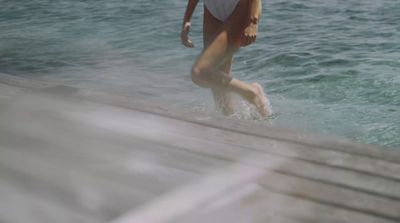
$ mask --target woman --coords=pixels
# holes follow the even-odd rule
[[[228,115],[233,113],[232,103],[228,93],[233,92],[238,94],[255,106],[262,117],[266,117],[269,115],[267,98],[265,96],[262,88],[258,83],[248,84],[236,79],[232,78],[230,74],[233,54],[242,46],[247,46],[255,41],[258,27],[258,22],[261,15],[261,0],[204,0],[204,9],[203,32],[204,48],[194,64],[191,71],[191,76],[194,83],[202,87],[211,88],[213,93],[216,104],[220,105],[224,114]],[[194,46],[188,36],[190,28],[190,21],[193,13],[198,3],[198,0],[188,0],[188,4],[186,10],[183,23],[181,35],[181,40],[183,45],[190,48]]]

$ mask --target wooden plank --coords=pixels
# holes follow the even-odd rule
[[[285,172],[289,171],[292,174],[305,175],[297,170],[304,168],[310,169],[305,177],[331,182],[340,183],[343,185],[378,193],[400,199],[400,191],[399,182],[396,178],[382,177],[381,172],[372,174],[362,170],[355,171],[354,169],[346,168],[338,168],[338,165],[327,165],[322,162],[308,162],[308,160],[298,159],[293,159],[290,157],[277,156],[273,153],[264,153],[264,151],[257,150],[249,151],[248,146],[243,146],[239,144],[226,143],[229,139],[224,138],[220,130],[211,129],[207,129],[196,126],[166,120],[150,115],[133,113],[132,115],[127,116],[122,113],[117,113],[117,117],[124,117],[120,120],[129,120],[137,125],[126,128],[117,129],[125,125],[122,123],[118,124],[118,120],[113,119],[113,124],[102,124],[97,122],[105,118],[98,117],[95,122],[100,125],[111,131],[117,131],[122,134],[126,134],[132,137],[142,137],[150,143],[159,143],[167,145],[171,145],[178,148],[189,150],[196,153],[211,156],[218,157],[222,159],[234,161],[243,154],[250,153],[256,153],[263,158],[260,163],[277,159],[286,159],[288,163],[292,163],[295,168],[288,169],[289,165],[279,170]],[[288,148],[288,145],[283,145],[279,142],[269,142],[268,148],[276,150],[284,149]],[[141,136],[136,134],[142,130],[151,127],[152,123],[158,123],[152,130],[152,134]],[[341,160],[341,155],[346,156],[350,163],[357,163],[357,157],[353,155],[353,159],[348,159],[348,154],[336,153],[332,159]],[[393,174],[400,166],[389,162],[387,166],[394,167]],[[376,162],[364,162],[365,166],[374,166]],[[237,136],[238,140],[245,140],[246,137]],[[262,139],[252,139],[251,141],[258,142],[262,141]],[[85,117],[80,121],[90,120],[90,117]],[[294,152],[297,148],[295,145],[291,145]],[[335,172],[337,175],[330,176],[330,172]],[[88,116],[96,116],[94,113]],[[163,128],[157,130],[157,126]],[[143,122],[143,120],[148,120],[148,122]],[[329,161],[328,157],[325,158]]]
[[[232,143],[229,144],[225,143],[232,140],[226,139],[224,133],[217,129],[203,129],[209,127],[198,126],[157,117],[157,116],[134,112],[120,110],[112,108],[106,108],[110,110],[100,114],[91,112],[82,115],[79,119],[80,127],[89,119],[88,125],[97,124],[93,127],[104,127],[110,134],[114,131],[120,134],[126,134],[132,137],[143,137],[148,140],[148,143],[160,143],[164,145],[168,145],[198,153],[211,156],[217,156],[223,159],[233,160],[237,159],[241,155],[249,152],[248,147],[243,148],[238,142],[235,148]],[[372,192],[376,191],[383,194],[392,194],[394,198],[399,197],[399,190],[396,184],[396,180],[382,178],[384,184],[373,184],[371,180],[374,177],[381,177],[378,175],[370,175],[358,170],[357,174],[364,177],[358,178],[366,180],[349,181],[354,184],[349,186],[357,187],[357,185],[361,185],[361,189],[366,185],[370,185],[368,189]],[[320,174],[312,174],[307,176],[308,178],[316,176],[326,177],[329,172],[335,170],[333,166],[326,166],[322,163],[309,162],[299,159],[292,159],[289,161],[297,165],[308,166],[312,169],[314,164],[319,167],[314,171],[320,171]],[[327,178],[328,180],[342,182],[346,185],[348,179],[355,176],[347,173],[350,169],[342,169],[338,168],[339,177],[332,179],[332,177]],[[251,152],[260,153],[264,160],[283,159],[287,159],[287,157],[274,157],[275,153],[270,153],[264,154],[263,151],[256,150]],[[270,143],[268,147],[276,150],[276,148],[288,148],[278,142]],[[106,144],[110,146],[117,144],[119,140],[115,140],[111,143],[105,142],[97,143],[98,146],[92,145],[92,147],[101,148],[100,145]],[[107,120],[107,116],[124,117],[121,119],[115,119],[110,123],[102,123],[102,120]],[[143,136],[137,134],[147,128],[151,128],[151,134],[146,134]],[[60,143],[60,140],[65,140],[64,144],[67,144],[69,139],[55,139],[54,144]],[[133,126],[129,124],[124,126],[120,121],[124,122],[128,120],[136,125]],[[54,129],[44,133],[43,137],[57,130],[55,127]],[[80,142],[89,136],[81,137],[83,133],[78,136]],[[54,121],[47,121],[50,123],[60,123],[59,118]],[[246,137],[240,136],[236,136],[241,140],[246,140]],[[292,152],[298,148],[292,145]],[[341,154],[337,154],[335,159],[339,159]],[[75,120],[68,120],[63,123],[69,123]],[[264,139],[253,139],[247,141],[255,141]],[[164,129],[156,129],[161,126]],[[57,103],[57,106],[50,107],[61,107]],[[347,174],[349,177],[342,177]],[[378,185],[385,185],[383,188]],[[71,132],[78,131],[72,129]],[[96,141],[99,139],[90,139]],[[375,163],[369,163],[370,166]],[[292,169],[296,171],[297,167]],[[319,177],[315,179],[321,180]],[[363,182],[371,182],[368,184]],[[42,126],[44,121],[41,121]]]
[[[129,111],[132,114],[127,115],[124,111],[117,112],[125,117],[130,119],[132,123],[139,123],[144,120],[151,120],[148,122],[158,122],[160,126],[166,127],[171,126],[175,127],[167,130],[182,135],[190,133],[193,138],[205,139],[236,146],[244,147],[251,149],[261,150],[279,156],[290,157],[328,165],[350,169],[357,170],[361,172],[384,176],[395,179],[400,179],[400,164],[356,155],[349,154],[344,152],[321,150],[317,148],[291,143],[251,136],[246,136],[233,132],[207,127],[200,125],[191,125],[186,122],[179,121],[174,119],[158,118],[154,115]],[[110,115],[105,112],[104,114],[98,113],[94,113],[91,115],[104,116]]]
[[[100,114],[91,112],[81,115],[78,120],[70,119],[62,122],[64,127],[68,123],[78,122],[73,125],[82,128],[85,121],[89,129],[78,134],[72,134],[68,138],[64,130],[58,133],[60,129],[51,123],[60,123],[61,119],[48,120],[32,119],[41,122],[41,126],[48,122],[47,131],[43,132],[41,137],[53,141],[51,145],[68,144],[70,140],[80,141],[80,145],[72,146],[71,148],[86,147],[85,151],[74,150],[75,154],[87,153],[87,156],[96,156],[100,154],[106,160],[116,154],[125,154],[130,149],[125,147],[125,153],[121,153],[121,150],[110,151],[107,147],[114,147],[123,142],[127,145],[141,145],[135,147],[144,148],[159,144],[163,145],[157,152],[168,153],[177,148],[205,156],[216,157],[233,163],[244,154],[254,153],[261,158],[251,165],[260,165],[277,159],[286,161],[289,165],[278,167],[277,171],[306,178],[348,187],[355,190],[373,193],[393,199],[400,200],[400,189],[398,181],[381,177],[380,175],[367,174],[361,171],[352,171],[348,169],[326,165],[321,162],[317,163],[299,159],[292,159],[291,157],[277,156],[273,153],[268,153],[258,150],[249,151],[248,146],[244,148],[237,141],[235,147],[233,143],[227,144],[231,140],[224,138],[223,132],[206,127],[179,122],[137,112],[131,112],[110,108],[106,108],[110,110]],[[104,127],[103,131],[108,131],[105,135],[112,135],[107,140],[84,133],[99,127]],[[175,159],[171,160],[170,165],[179,166],[179,164],[174,164],[186,159],[175,152]],[[270,143],[269,148],[287,149],[287,145],[283,145],[278,142]],[[107,116],[120,117],[120,119],[116,118],[109,124],[101,122],[107,120]],[[159,160],[166,160],[166,158],[156,154],[154,151],[149,157],[155,157]],[[188,170],[197,172],[202,169],[207,170],[207,166],[203,165],[199,168]],[[142,138],[146,142],[140,142],[133,140],[128,140]],[[136,125],[120,123],[128,120]],[[117,134],[124,134],[130,137],[120,138]],[[74,133],[80,129],[70,129],[69,133]],[[2,140],[5,142],[14,137],[6,137]],[[181,166],[180,170],[187,170],[188,166]],[[146,128],[150,128],[151,134],[146,133]],[[241,140],[247,140],[242,136],[236,136]],[[49,106],[59,108],[64,106],[56,104],[56,106]],[[336,159],[340,159],[342,154],[337,154]],[[292,152],[298,148],[292,145]],[[54,137],[49,137],[53,133],[57,133]],[[247,141],[254,141],[263,139],[253,139]],[[64,135],[57,139],[56,135]],[[71,150],[64,148],[65,151],[72,152]],[[374,163],[366,163],[366,165],[374,165]],[[90,148],[97,148],[92,152]],[[88,144],[82,144],[86,140]],[[306,169],[309,171],[301,171]]]
[[[219,116],[189,111],[184,111],[165,105],[155,105],[147,102],[135,100],[131,98],[113,95],[102,92],[90,91],[82,89],[70,90],[75,87],[69,86],[65,87],[62,85],[44,81],[30,80],[0,73],[0,82],[9,85],[23,87],[29,89],[42,90],[58,88],[69,88],[68,92],[74,92],[74,96],[80,96],[87,99],[119,107],[150,113],[175,119],[198,124],[242,134],[256,136],[271,139],[290,142],[307,146],[359,155],[365,157],[370,157],[395,162],[400,162],[400,154],[396,151],[384,149],[374,146],[355,143],[345,140],[324,135],[318,135],[300,132],[287,129],[283,129],[275,127],[271,128],[266,126],[239,120],[234,120]]]
[[[21,183],[16,183],[2,176],[0,179],[0,192],[1,196],[0,209],[0,222],[9,223],[24,223],[28,222],[33,223],[54,222],[61,223],[69,223],[73,222],[80,223],[92,223],[107,222],[87,212],[83,213],[65,205],[65,203],[58,200],[51,199],[47,199],[35,193],[31,189],[21,188]]]
[[[367,157],[384,160],[395,163],[400,162],[400,154],[396,151],[380,148],[370,145],[364,145],[337,138],[324,135],[319,135],[307,133],[303,133],[296,131],[252,123],[240,120],[236,120],[215,115],[206,114],[190,111],[184,111],[162,105],[155,105],[140,101],[133,101],[126,97],[112,95],[98,92],[81,90],[77,94],[87,99],[115,106],[171,118],[223,130],[234,132],[241,134],[288,142],[311,147],[342,152]]]
[[[267,150],[276,154],[282,154],[287,155],[288,153],[292,156],[297,156],[298,158],[311,160],[312,161],[322,160],[328,164],[333,165],[340,165],[348,168],[352,168],[349,164],[353,166],[358,166],[357,170],[367,172],[378,173],[383,176],[394,177],[398,180],[400,172],[398,163],[390,163],[380,160],[373,159],[368,157],[364,157],[356,156],[350,154],[344,153],[340,153],[341,157],[337,158],[339,153],[334,151],[328,151],[324,153],[317,149],[312,147],[308,147],[297,144],[295,150],[291,149],[287,150],[288,146],[283,146],[278,150],[274,148],[271,151],[271,147],[265,147],[259,146],[267,144],[271,145],[271,140],[263,138],[255,137],[244,137],[240,134],[229,132],[227,132],[223,138],[226,143],[234,144],[236,140],[237,141],[243,142],[241,146],[245,145],[251,148]],[[348,155],[345,158],[352,161],[350,162],[345,162],[341,160],[344,155]],[[373,161],[374,165],[371,165],[371,162],[364,162],[367,161]],[[195,128],[192,128],[192,132],[196,130]],[[202,131],[202,128],[196,127]],[[280,142],[281,144],[285,144],[285,142]],[[178,125],[175,121],[173,124]],[[302,149],[301,153],[298,149]],[[354,162],[355,159],[359,162]],[[218,133],[221,134],[222,130]],[[200,137],[203,134],[199,134]],[[313,157],[317,156],[317,158]]]
[[[152,204],[168,204],[168,199],[176,200],[181,195],[194,202],[191,210],[179,205],[181,212],[173,212],[160,220],[170,220],[176,217],[182,222],[186,220],[197,221],[201,219],[214,222],[218,215],[240,223],[240,217],[254,216],[249,222],[346,222],[400,222],[400,165],[398,161],[399,153],[367,146],[364,153],[362,145],[344,142],[327,139],[310,140],[313,136],[250,124],[214,116],[172,110],[152,105],[141,107],[141,103],[129,103],[125,99],[61,86],[40,84],[33,87],[58,95],[68,95],[69,99],[32,94],[28,96],[18,90],[0,103],[3,107],[0,114],[0,192],[5,192],[26,194],[30,202],[36,199],[41,200],[45,215],[52,208],[47,208],[46,204],[55,203],[55,213],[62,215],[80,216],[84,220],[98,219],[108,221],[115,218],[131,208],[141,213],[142,207],[160,207]],[[76,100],[74,94],[93,100],[117,105],[126,102],[125,109],[98,103]],[[203,180],[209,185],[215,180],[225,186],[218,189],[210,187],[203,193],[199,193]],[[231,195],[250,185],[257,189],[237,198]],[[11,220],[13,215],[4,214],[4,219]],[[261,196],[256,202],[245,202]],[[221,173],[217,177],[213,175],[216,171]],[[279,205],[273,209],[277,200]],[[190,198],[191,191],[194,197]]]
[[[329,184],[321,183],[293,176],[291,177],[277,173],[269,173],[258,182],[263,186],[269,190],[279,193],[290,195],[298,198],[308,200],[320,204],[328,205],[334,207],[351,210],[355,212],[363,213],[390,221],[396,222],[400,221],[400,202],[387,199],[372,194],[368,194]]]
[[[0,159],[0,167],[1,179],[8,182],[12,182],[23,190],[49,201],[54,202],[66,207],[76,213],[98,217],[103,220],[108,221],[120,215],[125,211],[129,210],[132,206],[139,205],[146,201],[157,196],[148,194],[133,187],[128,187],[103,178],[96,177],[88,173],[83,169],[76,170],[70,166],[67,167],[49,163],[49,161],[30,156],[25,156],[15,153],[6,152],[2,148]]]
[[[11,158],[8,156],[4,156],[4,154],[0,157],[4,157],[4,159],[9,160],[13,160],[17,159],[15,157],[11,157]],[[295,185],[298,183],[289,183],[286,185]],[[376,201],[372,202],[366,202],[369,203],[376,203]],[[284,177],[283,177],[279,177],[277,178],[284,179]],[[260,158],[260,160],[263,160],[263,158]],[[396,205],[392,205],[395,207],[396,207]],[[0,162],[3,163],[4,163],[4,161]],[[384,206],[382,205],[382,207],[386,207]],[[28,168],[31,169],[33,168]],[[47,169],[49,168],[44,168]],[[38,171],[39,173],[39,170]]]
[[[226,197],[217,198],[194,211],[186,214],[175,221],[179,223],[188,222],[196,223],[199,222],[208,222],[212,223],[223,222],[235,222],[258,223],[269,222],[273,223],[292,222],[317,223],[323,222],[326,223],[352,223],[356,222],[371,223],[375,223],[394,222],[388,220],[362,213],[331,206],[323,204],[319,204],[309,200],[303,199],[299,199],[289,195],[276,193],[270,191],[254,183],[250,183],[239,188],[235,191],[230,192],[236,198],[221,202]]]
[[[326,165],[356,171],[363,173],[385,177],[395,181],[400,179],[400,163],[391,162],[360,156],[339,151],[328,151],[313,147],[309,147],[302,145],[263,138],[245,135],[237,133],[203,126],[195,124],[191,125],[187,123],[171,119],[158,119],[151,115],[142,114],[133,112],[132,115],[137,113],[136,118],[129,116],[133,123],[142,120],[148,119],[158,123],[163,126],[174,126],[167,131],[173,132],[178,135],[190,137],[194,140],[198,140],[210,141],[231,146],[244,148],[247,150],[265,152],[272,155],[296,159],[320,165]]]

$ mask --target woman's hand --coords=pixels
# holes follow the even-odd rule
[[[189,36],[190,27],[190,23],[185,23],[183,27],[181,33],[180,38],[181,36],[181,41],[184,46],[189,48],[193,48],[194,46],[193,42],[189,39],[188,34]]]
[[[242,35],[241,40],[241,45],[243,46],[247,46],[254,42],[255,42],[257,36],[258,28],[258,24],[251,22],[245,29]]]

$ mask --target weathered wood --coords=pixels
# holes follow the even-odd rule
[[[114,147],[121,143],[125,143],[125,145],[138,145],[138,152],[143,151],[146,146],[146,142],[140,142],[137,140],[128,140],[142,137],[141,141],[146,139],[148,144],[152,143],[156,147],[160,147],[157,151],[150,155],[153,157],[160,156],[164,150],[171,154],[171,150],[189,150],[189,152],[222,159],[231,162],[236,162],[241,155],[250,153],[255,154],[261,159],[252,161],[253,165],[263,165],[263,163],[274,160],[281,159],[291,164],[277,168],[277,171],[299,176],[318,181],[334,183],[353,188],[355,190],[364,191],[370,193],[376,193],[394,199],[400,200],[400,188],[396,179],[382,177],[378,174],[372,174],[345,168],[330,165],[326,165],[322,162],[310,162],[306,160],[277,155],[272,152],[267,153],[257,148],[254,142],[263,142],[262,139],[253,138],[252,143],[253,147],[246,146],[234,145],[231,140],[239,141],[245,137],[238,135],[236,137],[227,138],[221,130],[217,130],[202,126],[194,127],[178,121],[168,120],[152,115],[143,114],[138,112],[129,112],[122,110],[118,111],[113,111],[115,116],[124,118],[115,118],[110,126],[100,122],[106,118],[107,112],[103,112],[104,117],[100,116],[94,112],[79,118],[80,122],[76,124],[82,127],[82,124],[90,125],[90,124],[103,126],[104,131],[109,131],[107,135],[113,134],[113,131],[130,136],[123,139],[114,140],[111,144],[107,141],[95,137],[95,135],[82,134],[70,136],[66,138],[79,138],[81,145],[87,138],[92,142],[96,142],[97,146],[92,143],[85,151],[74,151],[73,154],[85,153],[89,155],[95,151],[103,156],[116,156],[105,148],[99,151],[100,145],[108,145]],[[278,150],[290,148],[293,151],[299,151],[298,146],[294,145],[283,144],[278,141],[273,142],[269,141],[268,147],[264,144],[263,148],[279,148]],[[127,129],[116,129],[121,121],[128,120],[136,124]],[[155,123],[163,129],[151,128],[151,134],[138,134],[139,131],[150,127],[151,123]],[[177,160],[184,160],[188,157],[179,157],[180,151],[173,153]],[[49,137],[55,145],[64,139],[56,139],[56,137]],[[96,123],[91,123],[89,116],[96,116]],[[55,130],[52,130],[44,133],[43,138],[50,135]],[[183,163],[180,168],[188,168],[191,164]],[[48,120],[49,124],[60,122],[57,119],[53,120]],[[135,148],[125,148],[125,152],[135,150]],[[374,166],[374,162],[368,162],[366,166]],[[208,167],[204,166],[199,169],[193,170],[197,172]],[[116,134],[108,139],[119,138]],[[337,154],[337,159],[338,157],[349,154]],[[89,147],[97,148],[93,152]],[[112,152],[118,152],[116,147]],[[176,163],[176,159],[169,163]],[[331,154],[332,160],[336,157]],[[358,162],[353,161],[352,166]],[[88,118],[90,123],[85,123]],[[70,130],[72,134],[76,130]],[[177,166],[181,166],[178,164],[171,164]],[[152,137],[157,135],[157,139]],[[41,125],[45,124],[42,120]],[[147,120],[145,123],[141,120]],[[388,163],[394,166],[396,164]],[[164,158],[165,162],[169,161]],[[2,142],[6,142],[5,138]],[[254,148],[258,150],[250,150]]]
[[[189,111],[184,111],[169,107],[155,105],[140,101],[133,101],[126,97],[113,95],[97,92],[81,90],[77,94],[87,99],[102,103],[129,109],[158,115],[197,124],[241,134],[275,140],[290,142],[311,147],[315,147],[328,150],[339,151],[346,153],[353,154],[363,157],[371,157],[375,159],[380,159],[396,163],[400,162],[400,156],[398,152],[386,149],[386,150],[370,145],[364,145],[350,142],[346,140],[325,136],[327,135],[313,135],[287,129],[282,129],[275,127],[272,128],[264,125],[238,120],[233,121],[229,118]]]
[[[272,192],[264,188],[257,184],[250,184],[231,192],[234,197],[236,193],[241,194],[221,204],[220,200],[225,198],[218,198],[212,201],[198,211],[196,210],[185,215],[175,222],[183,223],[184,222],[208,222],[212,223],[223,222],[275,222],[280,223],[284,222],[325,223],[335,223],[340,222],[344,223],[365,222],[376,223],[391,222],[378,217],[333,206],[314,202],[306,199],[298,199],[288,195]]]
[[[116,223],[153,222],[219,222],[223,219],[230,222],[396,222],[400,221],[400,156],[398,152],[349,142],[329,137],[322,137],[240,121],[212,115],[179,110],[167,107],[132,101],[122,97],[49,83],[35,82],[0,75],[0,195],[10,206],[0,203],[0,222],[24,222],[30,218],[32,222],[103,222],[112,221]]]
[[[63,202],[54,198],[60,199],[60,197],[55,197],[52,199],[48,199],[39,194],[37,194],[32,190],[21,187],[22,183],[14,182],[1,175],[0,186],[0,193],[1,197],[0,208],[0,222],[9,223],[44,222],[50,222],[69,223],[73,222],[82,223],[97,223],[103,221],[97,217],[99,216],[94,215],[89,212],[84,213],[75,211],[77,209],[69,207]]]

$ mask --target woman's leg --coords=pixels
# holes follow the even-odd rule
[[[192,68],[192,81],[200,86],[225,91],[233,92],[237,93],[251,103],[255,105],[261,115],[266,117],[268,114],[265,99],[260,84],[248,84],[236,79],[232,79],[228,74],[216,68],[220,66],[227,58],[231,58],[240,46],[241,38],[243,31],[248,22],[249,5],[248,0],[240,0],[236,8],[230,17],[224,22],[218,30],[216,35],[212,39],[208,45],[199,56]]]
[[[203,30],[203,36],[204,48],[207,48],[213,39],[218,33],[219,30],[223,23],[212,15],[206,7],[204,7]],[[230,115],[234,113],[232,97],[231,93],[227,92],[226,90],[222,90],[217,88],[211,88],[213,95],[216,107],[225,115]],[[232,57],[225,59],[220,65],[214,68],[219,71],[223,72],[230,76],[231,74]]]
[[[216,88],[211,88],[216,106],[222,113],[223,114],[227,116],[232,115],[234,112],[234,105],[232,97],[232,93],[225,90]],[[223,72],[231,76],[231,72],[232,58],[227,58],[221,65],[219,68],[219,71]]]

